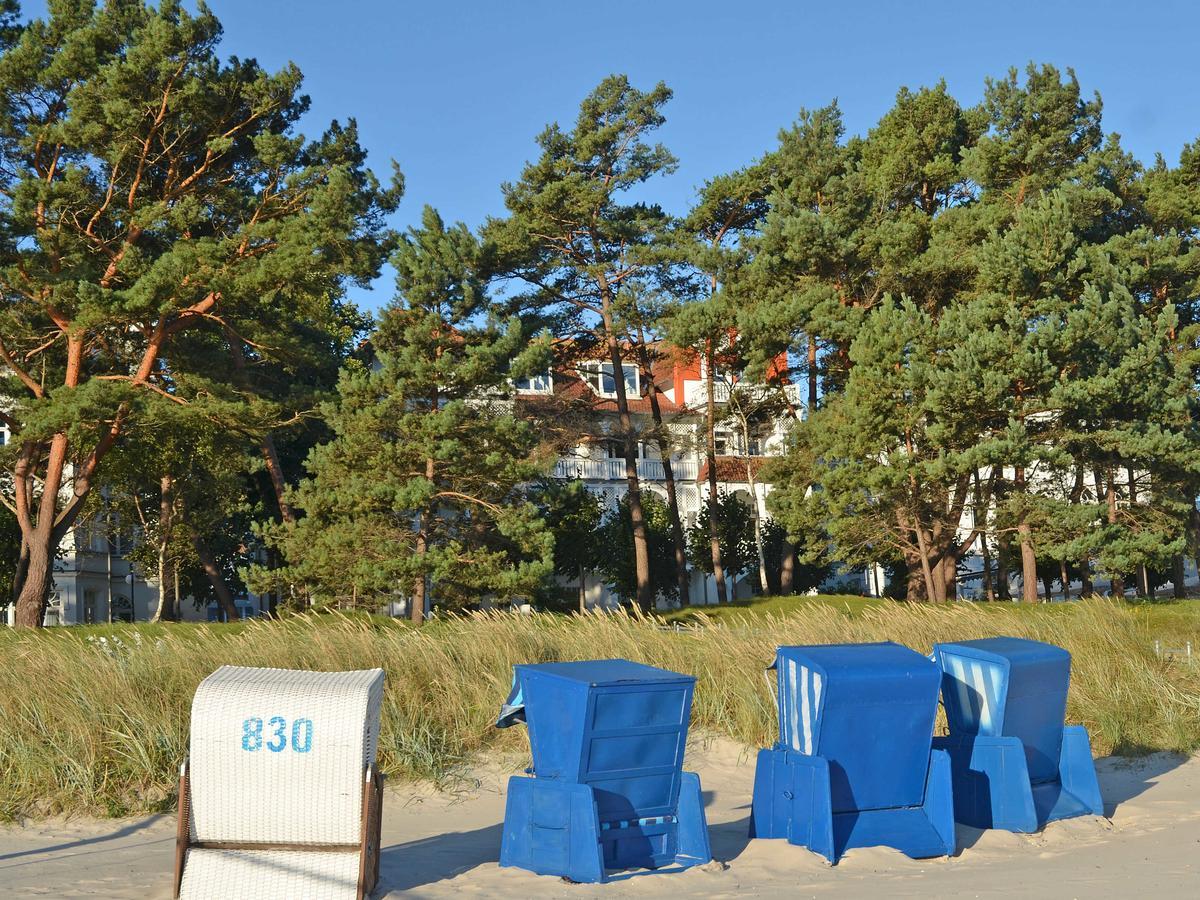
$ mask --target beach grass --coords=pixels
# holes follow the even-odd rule
[[[776,727],[772,696],[763,672],[778,644],[895,640],[926,653],[935,641],[1009,634],[1059,643],[1074,654],[1068,720],[1088,726],[1096,754],[1200,750],[1200,663],[1159,657],[1154,648],[1200,644],[1200,603],[1131,604],[1101,599],[1054,605],[980,604],[919,605],[839,598],[784,598],[725,608],[711,614],[648,618],[621,613],[570,616],[497,612],[436,620],[421,628],[383,618],[335,613],[229,625],[123,625],[0,633],[0,819],[75,814],[116,816],[172,809],[178,768],[186,753],[190,702],[198,681],[222,664],[339,670],[380,666],[388,672],[380,747],[380,765],[389,776],[450,781],[493,753],[524,752],[524,728],[498,731],[491,726],[509,688],[514,663],[621,656],[698,676],[692,723],[697,732],[723,735],[751,747],[769,745]]]

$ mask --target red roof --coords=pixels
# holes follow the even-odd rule
[[[723,482],[743,483],[747,482],[746,467],[747,459],[757,482],[762,468],[768,461],[768,457],[720,456],[715,457],[717,481]],[[701,467],[697,477],[697,483],[704,483],[708,480],[709,468],[706,460]]]

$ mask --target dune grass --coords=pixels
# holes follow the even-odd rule
[[[1200,665],[1156,658],[1153,639],[1182,643],[1200,633],[1200,609],[1194,603],[1135,606],[1105,600],[1029,608],[1006,604],[957,604],[936,607],[891,603],[847,604],[842,597],[824,602],[787,600],[768,608],[700,617],[688,628],[623,614],[576,617],[495,613],[434,622],[420,629],[389,620],[336,614],[232,625],[111,626],[0,635],[0,818],[75,813],[118,815],[164,810],[173,806],[177,767],[185,755],[190,702],[197,683],[221,663],[334,670],[382,666],[388,677],[380,750],[381,767],[392,776],[444,779],[461,772],[488,751],[524,750],[524,729],[495,730],[491,724],[509,688],[513,663],[579,658],[626,657],[697,675],[693,727],[755,746],[770,744],[775,727],[773,701],[762,672],[777,644],[895,640],[926,653],[933,641],[1008,634],[1053,641],[1070,649],[1074,662],[1068,717],[1089,727],[1097,754],[1200,750]]]

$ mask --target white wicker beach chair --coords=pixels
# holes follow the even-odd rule
[[[181,771],[174,896],[186,900],[302,900],[364,900],[378,881],[382,781],[375,768],[384,678],[382,669],[330,673],[223,666],[199,684],[192,706],[190,756]]]

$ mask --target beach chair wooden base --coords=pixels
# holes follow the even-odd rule
[[[318,844],[195,841],[191,836],[191,800],[186,762],[181,770],[173,897],[177,900],[230,900],[262,896],[305,896],[314,900],[366,900],[378,883],[382,810],[382,777],[370,766],[365,771],[362,808],[361,839],[357,844]]]

